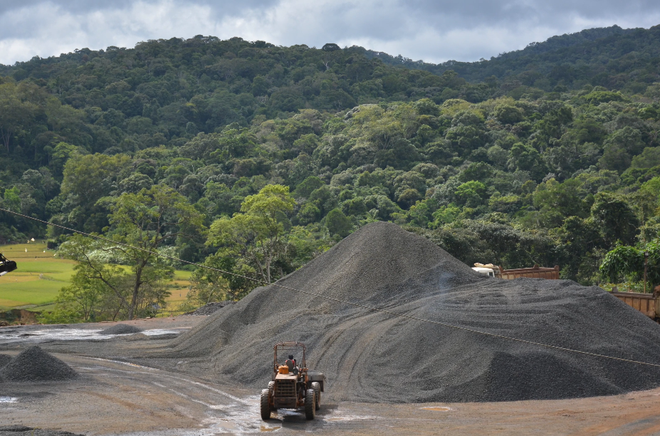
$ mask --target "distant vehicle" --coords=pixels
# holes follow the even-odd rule
[[[637,310],[655,321],[660,322],[660,286],[656,286],[653,293],[621,292],[614,288],[611,294],[631,307]]]
[[[484,275],[490,277],[496,277],[495,272],[495,268],[492,264],[484,265],[476,263],[475,262],[475,266],[472,269],[482,275]]]
[[[17,265],[16,262],[9,260],[3,256],[1,252],[0,255],[0,276],[7,274],[9,272],[13,271],[17,269]]]
[[[560,277],[560,270],[559,266],[555,266],[554,268],[534,266],[530,268],[526,268],[510,269],[506,270],[499,266],[488,264],[475,263],[472,269],[480,274],[492,277],[504,279],[528,278],[559,279]]]
[[[271,412],[280,409],[293,409],[304,408],[306,419],[311,420],[315,418],[316,411],[320,408],[321,394],[324,390],[325,378],[324,373],[309,370],[306,365],[306,346],[299,342],[283,342],[274,345],[274,359],[272,379],[269,383],[267,389],[262,389],[260,403],[261,419],[266,420],[270,419]],[[295,356],[302,357],[300,364],[295,360]],[[292,355],[294,359],[286,358]]]

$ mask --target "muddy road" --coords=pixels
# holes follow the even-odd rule
[[[332,401],[332,392],[327,392],[316,420],[308,422],[301,413],[283,410],[266,423],[259,418],[259,393],[244,389],[230,380],[211,380],[203,374],[190,375],[176,370],[176,361],[163,366],[156,361],[151,365],[135,357],[136,350],[164,341],[196,324],[202,317],[179,317],[175,319],[141,320],[133,323],[146,331],[137,335],[100,338],[97,333],[112,324],[61,327],[28,326],[17,328],[0,328],[0,353],[14,356],[30,345],[37,344],[68,364],[80,374],[79,380],[65,382],[0,383],[0,428],[21,425],[36,429],[46,429],[89,435],[132,435],[159,436],[274,433],[284,435],[301,433],[375,435],[445,434],[460,435],[486,434],[519,435],[537,434],[544,435],[660,435],[660,389],[616,396],[566,400],[487,403],[370,404]],[[17,433],[0,431],[0,435]]]

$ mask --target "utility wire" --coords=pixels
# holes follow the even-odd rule
[[[467,327],[459,326],[439,321],[431,320],[383,308],[379,308],[345,300],[318,293],[311,292],[298,289],[278,283],[267,283],[266,281],[197,263],[188,261],[178,258],[113,240],[102,236],[91,234],[9,210],[0,207],[0,211],[38,222],[56,227],[88,237],[140,251],[209,270],[249,280],[260,284],[273,286],[298,293],[360,308],[370,312],[380,313],[395,317],[442,326],[448,328],[515,342],[582,355],[606,359],[659,368],[660,364],[652,363],[612,356],[554,345],[477,330]]]

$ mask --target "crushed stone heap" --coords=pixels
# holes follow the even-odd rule
[[[50,381],[62,381],[75,379],[79,376],[71,367],[61,360],[44,351],[39,346],[33,346],[23,351],[9,362],[0,372],[0,377],[6,381],[13,382]]]
[[[22,425],[0,426],[0,436],[84,436],[64,431],[48,430],[31,428]]]
[[[491,335],[499,335],[610,356],[660,364],[660,326],[599,288],[581,286],[572,281],[532,279],[500,280],[481,276],[431,242],[389,223],[373,223],[360,229],[304,267],[279,281],[280,285],[304,291],[300,293],[273,285],[256,289],[237,304],[224,308],[155,354],[159,357],[186,358],[191,367],[230,377],[258,390],[266,386],[271,376],[272,346],[279,341],[301,341],[308,346],[308,367],[325,372],[328,378],[327,394],[333,401],[398,402],[431,402],[504,401],[567,398],[615,394],[660,386],[660,368],[563,351],[509,340]],[[367,310],[364,306],[378,308],[403,315],[399,317]],[[446,326],[450,324],[492,334],[486,335]]]
[[[143,331],[143,330],[135,326],[124,324],[117,324],[113,326],[103,330],[98,334],[105,335],[111,335],[128,334],[139,333]]]
[[[221,301],[219,302],[211,302],[191,312],[184,314],[187,315],[196,315],[207,316],[211,315],[221,309],[235,303],[232,301]]]
[[[4,354],[0,354],[0,369],[1,369],[11,361],[11,356]]]

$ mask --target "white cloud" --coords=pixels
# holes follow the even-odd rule
[[[439,62],[451,59],[468,61],[491,57],[503,52],[519,49],[532,42],[540,42],[554,35],[575,32],[586,28],[619,25],[623,28],[652,26],[660,22],[660,3],[649,0],[556,0],[552,2],[545,0],[380,0],[245,0],[241,2],[216,0],[118,0],[114,1],[64,0],[25,0],[20,3],[0,1],[0,63],[8,64],[29,59],[36,55],[46,57],[72,51],[77,48],[101,49],[112,45],[132,48],[137,42],[152,39],[193,36],[198,34],[218,36],[223,39],[239,36],[247,40],[263,40],[278,45],[304,44],[319,47],[328,42],[335,42],[342,46],[358,45],[396,55],[433,62]]]

